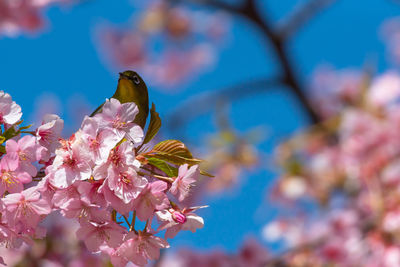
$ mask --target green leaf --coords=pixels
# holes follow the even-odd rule
[[[154,103],[152,103],[152,107],[150,111],[151,116],[149,125],[147,130],[146,135],[144,139],[143,144],[145,144],[152,140],[154,137],[158,132],[161,126],[161,120],[159,116],[159,113],[156,112]]]
[[[176,156],[189,159],[192,159],[193,157],[191,153],[187,147],[181,142],[177,140],[165,140],[155,145],[152,151],[159,152]]]
[[[30,128],[33,124],[29,124],[31,125],[24,126],[19,128],[19,130],[25,130]]]
[[[150,153],[145,157],[154,157],[168,162],[173,164],[180,165],[186,164],[193,165],[199,164],[203,160],[193,158],[192,154],[186,146],[181,142],[177,140],[165,140],[155,145]]]
[[[20,132],[16,130],[14,126],[12,126],[4,132],[3,135],[6,140],[10,139],[18,135],[19,133]]]
[[[211,178],[215,177],[215,176],[205,171],[200,169],[200,174],[204,176],[213,177]]]
[[[164,172],[164,173],[170,177],[174,177],[178,176],[178,168],[172,166],[162,160],[157,158],[151,157],[152,158],[147,158],[149,164],[159,169]]]
[[[173,164],[180,165],[187,164],[191,165],[195,165],[201,163],[202,161],[203,160],[192,158],[187,158],[175,155],[162,152],[155,152],[157,153],[153,153],[146,155],[145,154],[146,158],[151,157],[157,158],[168,162]]]
[[[0,148],[0,153],[5,154],[6,154],[6,151],[5,146],[1,145]]]
[[[21,120],[6,130],[3,134],[2,138],[4,138],[4,140],[0,140],[1,143],[0,144],[5,141],[14,137],[21,133],[21,130],[24,130],[29,128],[33,125],[31,123],[31,125],[20,127],[17,131],[15,125],[20,125],[22,122],[22,120]],[[34,135],[34,132],[30,132],[28,133],[33,133]],[[28,132],[24,132],[22,133],[26,133]]]

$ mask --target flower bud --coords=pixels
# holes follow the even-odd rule
[[[184,224],[186,221],[186,216],[182,213],[178,211],[174,211],[172,214],[173,219],[180,224]]]

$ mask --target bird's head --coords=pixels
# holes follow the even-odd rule
[[[135,72],[130,70],[128,70],[120,73],[117,89],[112,98],[118,99],[121,103],[134,102],[137,106],[139,108],[139,112],[136,116],[134,122],[141,126],[143,128],[145,125],[149,110],[148,90],[146,85],[142,78]]]
[[[137,86],[141,85],[145,85],[145,84],[142,78],[135,72],[131,70],[127,70],[123,72],[121,72],[119,73],[120,77],[120,79],[124,79],[129,80],[135,84]]]

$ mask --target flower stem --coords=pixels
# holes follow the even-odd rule
[[[137,231],[134,229],[135,225],[136,215],[136,211],[134,211],[133,214],[132,223],[131,221],[130,227],[130,231],[134,231],[137,235]]]
[[[127,224],[128,224],[129,228],[131,228],[131,225],[125,215],[122,215],[122,216]]]

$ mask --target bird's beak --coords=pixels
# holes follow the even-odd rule
[[[119,74],[121,79],[123,77],[124,78],[128,78],[126,75],[121,72]]]

